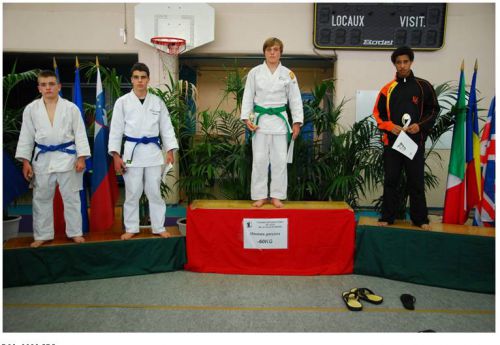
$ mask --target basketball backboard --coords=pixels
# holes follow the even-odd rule
[[[210,42],[214,40],[214,10],[211,6],[201,3],[171,3],[159,4],[139,4],[135,6],[135,38],[149,45],[154,46],[150,41],[151,37],[162,36],[182,38],[186,40],[185,52]]]

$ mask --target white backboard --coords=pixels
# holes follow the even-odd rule
[[[190,50],[210,42],[214,40],[214,29],[215,21],[214,10],[211,6],[201,3],[153,3],[149,4],[140,4],[135,6],[135,38],[149,45],[154,46],[150,42],[151,37],[162,36],[181,38],[186,40],[186,51]]]

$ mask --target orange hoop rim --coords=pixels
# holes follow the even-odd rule
[[[173,55],[177,55],[185,50],[186,46],[186,40],[181,38],[162,36],[157,36],[151,38],[150,42],[156,46],[156,48],[169,54]]]

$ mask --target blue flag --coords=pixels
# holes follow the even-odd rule
[[[59,74],[58,67],[54,56],[53,58],[53,65],[54,71],[56,75],[57,82],[60,83],[61,83],[60,77]],[[63,96],[62,92],[62,88],[59,92],[59,96]]]
[[[87,194],[88,184],[86,181],[87,179],[85,175],[87,175],[91,168],[91,159],[86,159],[86,171],[84,175],[83,188],[80,192],[81,207],[82,219],[82,231],[86,234],[89,230],[89,223],[87,209],[88,209],[87,202]],[[81,90],[80,81],[79,65],[78,58],[76,58],[75,73],[75,77],[73,89],[73,97],[72,101],[76,104],[80,111],[83,120],[85,125],[85,119],[83,105],[83,99]]]

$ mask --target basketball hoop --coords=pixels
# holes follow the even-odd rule
[[[150,42],[155,45],[157,49],[170,55],[176,56],[185,51],[186,47],[186,40],[181,38],[168,37],[162,36],[159,36],[151,38]]]

